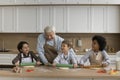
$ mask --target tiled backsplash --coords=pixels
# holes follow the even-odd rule
[[[111,34],[113,33],[109,34],[105,33],[107,34],[100,33],[102,34],[97,34],[89,33],[91,34],[87,33],[74,33],[76,34],[72,33],[58,33],[58,35],[60,35],[62,37],[71,41],[73,45],[73,47],[76,51],[80,53],[81,52],[82,52],[86,49],[92,48],[91,47],[91,38],[95,35],[101,35],[105,37],[107,41],[107,47],[106,47],[109,53],[110,52],[115,52],[119,50],[120,50],[120,34]],[[34,51],[36,51],[36,48],[37,38],[39,34],[40,33],[25,33],[27,34],[23,33],[0,33],[0,48],[4,48],[3,47],[7,49],[17,50],[17,45],[19,41],[25,41],[29,42],[30,46],[30,49]],[[78,41],[79,39],[82,43],[81,46],[79,46]]]

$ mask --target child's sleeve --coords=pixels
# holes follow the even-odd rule
[[[73,64],[77,64],[77,62],[76,55],[72,54],[71,53],[72,63]]]
[[[102,63],[109,64],[110,64],[110,60],[109,56],[106,51],[103,51],[103,55],[104,59]]]
[[[82,56],[79,62],[79,64],[80,64],[84,65],[87,60],[88,59],[90,55],[89,51],[83,56]]]
[[[58,64],[60,64],[61,54],[57,54],[59,55],[54,59],[53,63]]]
[[[12,60],[12,64],[14,64],[20,60],[20,54],[19,54]]]

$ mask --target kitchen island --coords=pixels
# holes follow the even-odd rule
[[[12,69],[0,69],[0,80],[3,80],[1,79],[6,80],[120,80],[120,70],[118,74],[114,75],[110,75],[108,70],[107,73],[97,73],[97,70],[95,69],[83,69],[79,68],[75,69],[67,69],[67,70],[55,68],[51,67],[41,66],[40,67],[36,67],[35,66],[34,71],[30,72],[27,72],[25,68],[22,68],[22,72],[20,73],[16,73],[12,72]]]

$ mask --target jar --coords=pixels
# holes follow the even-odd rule
[[[120,70],[120,52],[119,50],[116,54],[116,70]]]

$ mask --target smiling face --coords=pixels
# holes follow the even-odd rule
[[[55,35],[55,33],[53,32],[47,32],[46,34],[45,32],[45,37],[47,40],[51,40],[54,39]]]
[[[99,51],[99,45],[97,41],[98,40],[93,40],[92,43],[92,50],[95,51]]]
[[[70,47],[68,45],[64,43],[62,43],[61,47],[62,53],[67,54]]]
[[[19,50],[25,54],[29,53],[29,45],[27,44],[23,44],[22,49]]]

